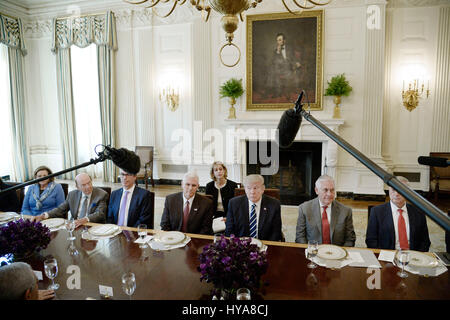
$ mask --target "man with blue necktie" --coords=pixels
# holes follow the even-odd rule
[[[262,240],[282,241],[281,220],[281,204],[277,199],[264,195],[265,186],[264,179],[261,175],[253,174],[244,178],[243,182],[246,194],[244,195],[232,198],[229,202],[226,223],[225,235],[229,237],[232,233],[237,237],[250,237]]]
[[[108,210],[107,222],[121,226],[136,227],[140,224],[146,224],[148,228],[153,228],[153,222],[154,214],[153,210],[154,206],[152,198],[149,191],[139,187],[136,183],[137,178],[135,174],[129,173],[121,169],[120,173],[122,188],[116,190],[111,193]]]

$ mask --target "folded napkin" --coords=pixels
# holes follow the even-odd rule
[[[106,225],[102,225],[104,226],[100,226],[95,229],[95,235],[106,235],[111,232],[116,228],[116,226]]]
[[[213,221],[212,228],[214,233],[216,233],[224,231],[226,228],[225,222],[223,221],[224,217],[220,217],[213,219]]]
[[[140,238],[140,237],[133,242],[139,244],[147,243],[153,239],[153,236],[149,235],[148,235],[143,239]]]

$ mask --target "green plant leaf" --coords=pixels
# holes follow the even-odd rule
[[[323,95],[328,96],[348,96],[352,90],[352,88],[349,84],[345,77],[344,73],[331,78],[331,81],[327,82],[328,83],[328,87]]]
[[[243,94],[244,90],[242,86],[242,79],[238,80],[234,78],[231,78],[231,79],[227,81],[223,84],[221,85],[219,90],[220,98],[223,98],[228,97],[237,99],[238,98]]]

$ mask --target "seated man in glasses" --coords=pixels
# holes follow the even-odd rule
[[[91,177],[86,173],[79,173],[75,179],[75,184],[77,189],[69,192],[65,201],[57,207],[34,218],[37,222],[49,218],[66,218],[69,210],[70,210],[72,216],[75,220],[76,227],[84,224],[88,222],[101,223],[105,222],[108,197],[108,193],[102,189],[97,187],[93,187]]]
[[[136,227],[140,224],[145,224],[149,227],[153,225],[154,212],[153,211],[154,206],[152,197],[149,191],[138,186],[136,182],[137,178],[136,174],[129,173],[121,169],[120,173],[122,188],[119,189],[112,192],[109,203],[108,210],[107,222],[121,226]]]

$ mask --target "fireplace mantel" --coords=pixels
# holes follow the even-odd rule
[[[315,142],[322,142],[322,172],[336,178],[336,172],[338,149],[338,145],[308,121],[303,119],[301,125],[300,129],[295,137],[294,141]],[[247,132],[251,130],[264,130],[269,131],[265,140],[275,140],[275,130],[278,126],[279,118],[274,118],[270,119],[225,119],[226,130],[234,131],[243,130]],[[239,137],[239,143],[235,166],[233,166],[235,170],[233,175],[235,179],[240,179],[246,174],[244,166],[238,159],[245,157],[245,140],[250,138],[244,134]],[[346,122],[342,119],[335,119],[326,118],[322,119],[317,119],[334,132],[339,135],[339,127]],[[262,139],[256,135],[250,139]]]

